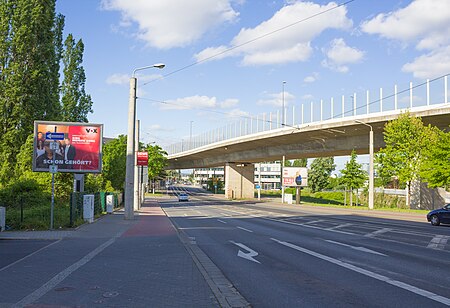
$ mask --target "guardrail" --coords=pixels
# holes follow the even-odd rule
[[[408,87],[399,90],[397,85],[385,92],[382,87],[377,90],[377,98],[373,99],[368,89],[365,93],[354,92],[348,101],[343,94],[337,101],[333,97],[328,100],[312,101],[308,104],[303,103],[299,106],[292,106],[291,110],[283,109],[284,117],[281,116],[280,110],[251,116],[240,117],[237,121],[231,122],[226,125],[192,137],[189,141],[182,141],[168,146],[163,149],[170,155],[192,150],[211,144],[245,136],[284,128],[299,127],[306,124],[361,115],[379,115],[384,112],[395,110],[412,110],[417,107],[448,103],[448,74],[416,85],[410,82]],[[282,124],[281,119],[286,119]]]

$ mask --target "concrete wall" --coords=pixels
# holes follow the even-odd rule
[[[447,200],[443,195],[446,192],[440,193],[439,189],[435,188],[429,188],[426,183],[413,182],[411,189],[411,209],[416,209],[431,210],[441,208],[445,205]]]
[[[250,163],[246,164],[226,163],[225,168],[225,197],[228,199],[247,199],[254,198],[254,165]]]

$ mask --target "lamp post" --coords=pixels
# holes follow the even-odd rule
[[[373,209],[374,207],[374,159],[373,138],[373,129],[372,125],[366,123],[358,120],[355,120],[355,122],[362,124],[366,126],[370,127],[369,138],[369,193],[368,191],[369,195],[368,205],[369,209]]]
[[[283,127],[285,123],[285,92],[284,88],[285,88],[286,81],[283,81],[282,84],[282,121],[281,126]]]
[[[166,65],[162,64],[154,64],[154,65],[137,68],[133,71],[132,77],[130,79],[129,107],[128,110],[128,123],[127,146],[126,168],[125,191],[124,218],[128,220],[134,219],[134,170],[136,152],[135,154],[136,120],[136,101],[137,79],[135,75],[137,71],[152,68],[157,68],[162,69]]]

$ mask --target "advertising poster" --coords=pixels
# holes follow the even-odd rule
[[[308,172],[306,167],[284,167],[283,170],[283,185],[287,187],[293,187],[297,186],[306,187],[307,185],[307,180]]]
[[[84,173],[100,173],[102,169],[102,151],[103,124],[63,122],[35,121],[34,126],[34,142],[33,165],[33,171],[44,172],[48,172],[53,160],[57,168],[57,172]]]

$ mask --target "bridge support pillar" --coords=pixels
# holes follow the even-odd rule
[[[251,163],[226,163],[224,172],[225,188],[225,197],[228,199],[249,199],[254,198],[254,165]]]

